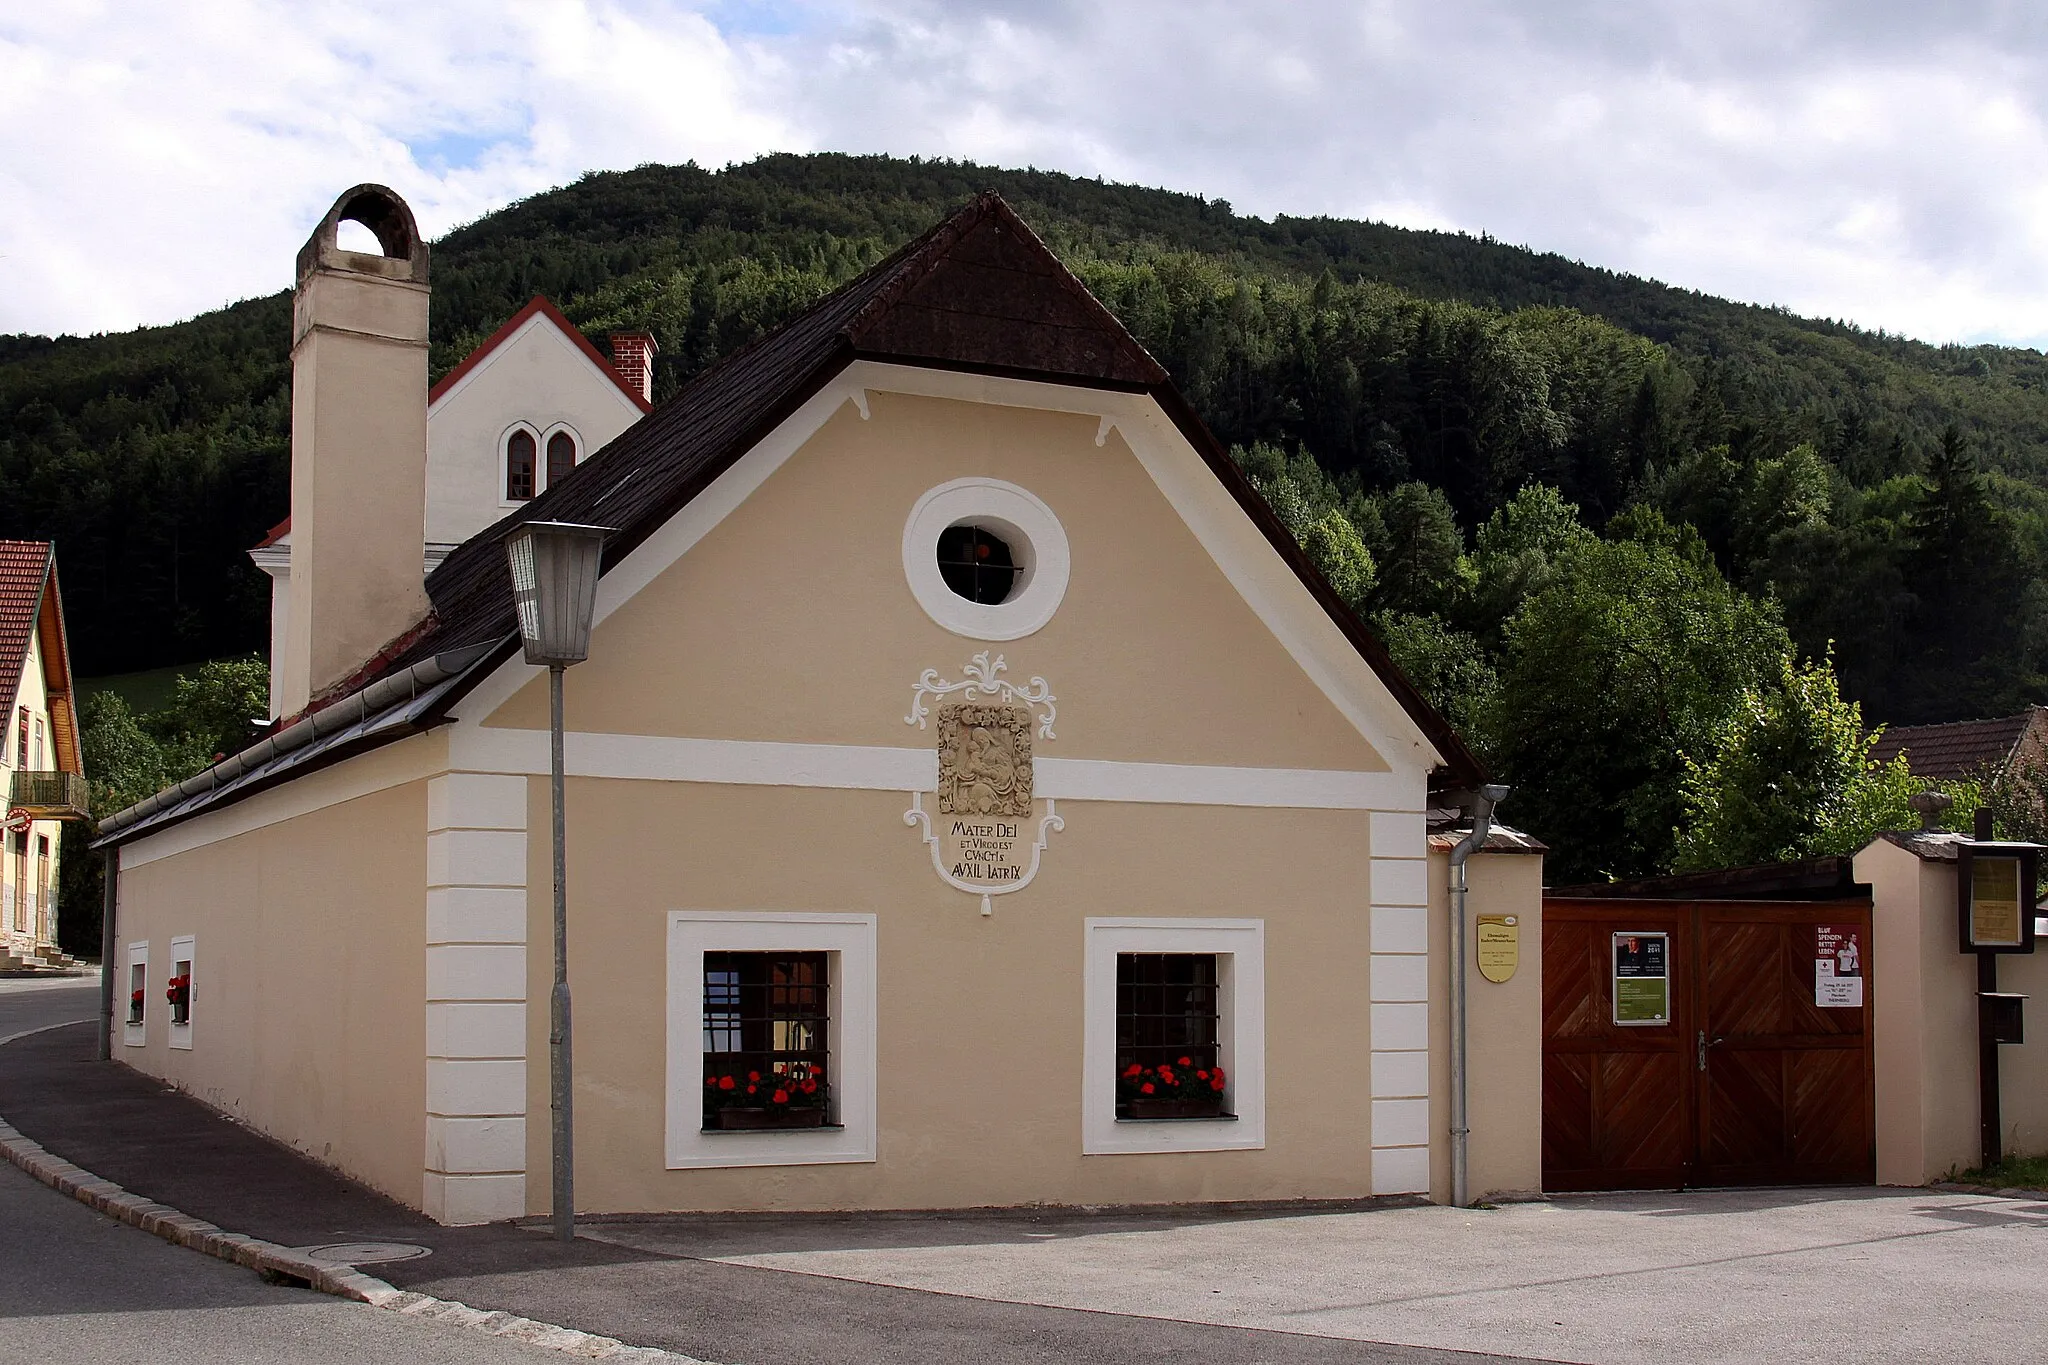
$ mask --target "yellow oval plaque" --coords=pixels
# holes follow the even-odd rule
[[[1514,976],[1519,960],[1519,938],[1518,915],[1481,915],[1476,918],[1476,962],[1481,975],[1490,982],[1504,983]]]

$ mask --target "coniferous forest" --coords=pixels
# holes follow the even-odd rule
[[[1829,851],[1896,813],[1904,775],[1865,770],[1869,726],[2003,714],[2048,697],[2048,358],[2029,349],[1938,346],[1706,296],[1482,238],[1331,219],[1239,217],[1224,201],[1039,172],[877,157],[773,156],[713,173],[687,164],[591,175],[457,229],[435,244],[432,372],[442,374],[536,292],[590,333],[646,327],[659,339],[657,399],[988,187],[997,188],[1164,364],[1332,580],[1517,793],[1510,817],[1553,843],[1553,881]],[[288,509],[289,295],[281,292],[174,325],[103,337],[0,337],[0,535],[56,539],[77,668],[87,676],[260,651],[267,632],[267,585],[243,553]]]

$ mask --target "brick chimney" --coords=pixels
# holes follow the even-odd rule
[[[651,404],[653,397],[653,366],[658,347],[652,334],[644,332],[611,333],[609,343],[614,367],[630,387],[647,403]]]
[[[357,670],[424,618],[429,606],[422,581],[427,438],[429,254],[405,202],[385,186],[359,185],[339,197],[299,253],[294,297],[290,603],[277,694],[281,715],[292,715]],[[340,249],[335,235],[342,221],[359,222],[377,236],[381,255]]]

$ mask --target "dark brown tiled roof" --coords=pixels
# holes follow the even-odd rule
[[[603,557],[607,569],[625,557],[854,359],[870,359],[1151,394],[1446,759],[1453,780],[1473,784],[1484,774],[1455,731],[1422,698],[1351,609],[1337,596],[1171,383],[1165,371],[995,193],[989,192],[786,324],[723,360],[547,490],[452,552],[426,583],[433,613],[401,650],[369,664],[325,695],[329,700],[440,654],[488,642],[499,647],[491,663],[513,653],[514,618],[502,539],[519,522],[548,520],[615,527]]]
[[[52,547],[48,542],[0,540],[0,722],[11,716],[37,622],[45,585],[50,575]],[[11,738],[12,729],[0,728],[0,738]]]
[[[1872,748],[1872,759],[1887,764],[1903,750],[1913,776],[1936,779],[1970,776],[1984,770],[2001,771],[2041,707],[2032,709],[2010,717],[1929,725],[1896,727],[1883,730]]]
[[[1152,395],[1435,745],[1456,782],[1478,783],[1484,771],[1451,726],[1428,705],[1354,613],[1333,591],[1175,388],[1166,372],[995,193],[988,192],[791,321],[715,365],[565,478],[452,552],[426,583],[433,611],[426,628],[399,654],[372,664],[328,694],[338,696],[438,654],[489,641],[509,658],[515,626],[502,539],[519,522],[546,520],[606,525],[616,529],[603,555],[606,568],[618,563],[849,363],[865,359],[1071,383]]]

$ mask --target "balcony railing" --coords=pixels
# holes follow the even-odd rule
[[[35,819],[84,820],[89,818],[89,788],[83,775],[68,772],[23,770],[13,773],[9,795],[10,813],[24,813]]]

